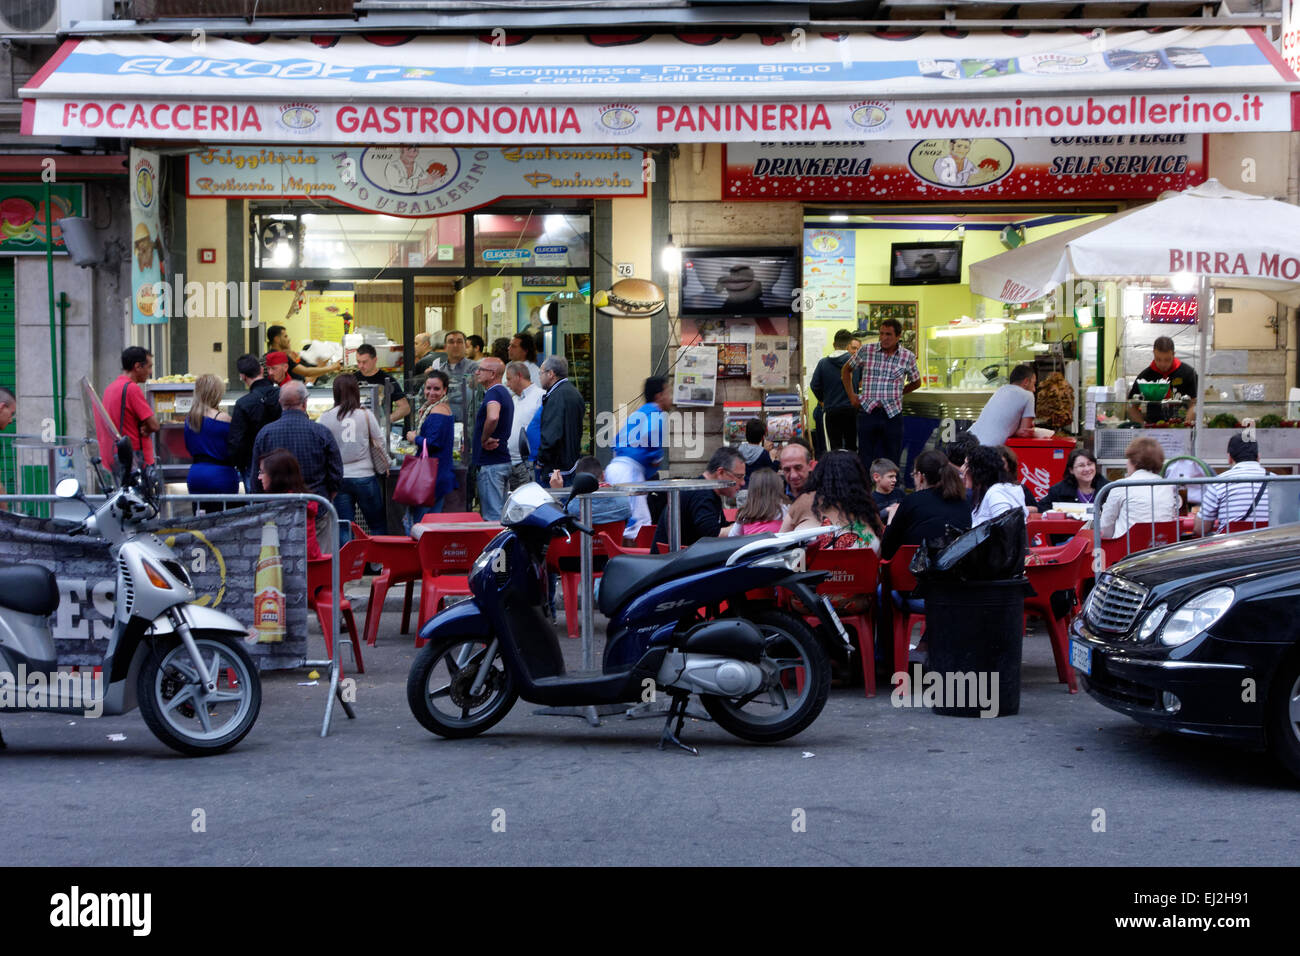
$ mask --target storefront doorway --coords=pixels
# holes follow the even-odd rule
[[[590,439],[593,390],[593,332],[591,308],[591,208],[578,203],[562,206],[501,204],[475,211],[442,216],[407,218],[328,207],[312,202],[250,203],[250,237],[257,323],[249,323],[237,350],[264,354],[266,329],[283,325],[293,349],[320,365],[339,360],[346,369],[355,365],[356,348],[365,342],[375,347],[379,365],[400,381],[414,408],[418,407],[420,379],[414,374],[417,334],[428,333],[436,344],[446,332],[457,330],[480,339],[485,356],[520,334],[532,337],[529,359],[538,365],[549,354],[567,359],[571,378],[589,404],[584,443]]]

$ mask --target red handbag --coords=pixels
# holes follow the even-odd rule
[[[393,500],[398,503],[416,507],[425,507],[433,505],[437,499],[436,488],[439,462],[437,458],[428,456],[427,443],[423,443],[420,455],[408,455],[404,459],[393,494]]]

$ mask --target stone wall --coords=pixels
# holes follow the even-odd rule
[[[675,245],[680,248],[695,246],[801,246],[802,239],[803,205],[798,202],[721,202],[721,146],[712,143],[700,150],[686,146],[672,165],[671,185],[670,230]],[[741,379],[719,380],[714,407],[688,410],[700,413],[703,436],[700,455],[689,455],[682,449],[670,449],[671,477],[698,476],[704,462],[722,443],[723,401],[762,400],[763,392]],[[670,341],[674,350],[680,341],[681,329],[677,314],[679,289],[676,275],[671,275],[666,293],[669,305]],[[800,349],[801,326],[797,316],[790,320],[792,388],[798,386],[802,360]]]

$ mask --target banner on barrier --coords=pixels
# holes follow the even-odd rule
[[[190,575],[200,604],[229,614],[258,637],[244,644],[262,671],[301,666],[307,657],[307,568],[304,505],[297,503],[253,503],[221,513],[151,522],[147,527],[175,551]],[[113,627],[116,568],[104,539],[66,535],[67,523],[0,512],[0,564],[38,564],[55,572],[61,599],[52,621],[59,665],[101,665]]]

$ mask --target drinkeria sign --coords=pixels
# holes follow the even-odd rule
[[[1051,198],[1103,199],[1153,197],[1169,190],[1179,191],[1205,181],[1204,137],[1196,134],[1167,134],[1010,139],[958,137],[845,144],[775,142],[731,145],[726,148],[724,191],[725,199],[795,199],[817,201],[859,199],[1014,198],[1018,199]]]
[[[471,148],[398,146],[348,148],[220,146],[187,158],[189,198],[326,198],[360,210],[410,217],[448,214],[473,209],[507,197],[587,197],[644,195],[643,167],[644,151],[630,146]]]

